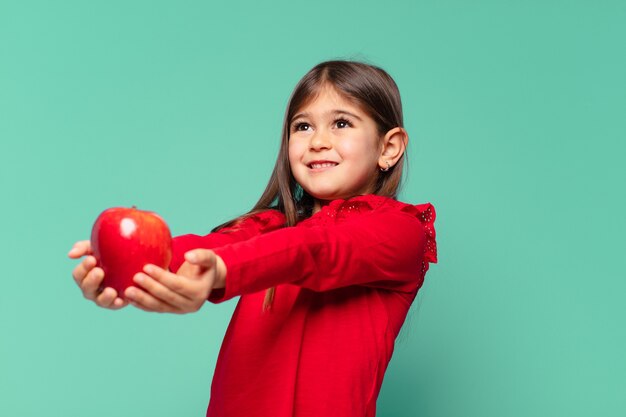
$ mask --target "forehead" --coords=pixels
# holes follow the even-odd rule
[[[341,109],[346,110],[360,114],[366,114],[362,108],[355,100],[341,92],[331,84],[325,82],[323,85],[316,89],[315,93],[309,96],[299,107],[293,114],[310,113],[322,113],[330,109]]]

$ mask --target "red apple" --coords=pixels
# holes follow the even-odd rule
[[[133,208],[110,208],[102,212],[96,220],[92,228],[91,241],[92,250],[98,265],[104,272],[103,287],[113,287],[117,292],[119,297],[123,297],[124,290],[129,286],[134,285],[133,278],[136,273],[142,271],[144,266],[149,263],[164,268],[168,268],[171,258],[171,244],[172,240],[169,228],[163,219],[155,213]]]

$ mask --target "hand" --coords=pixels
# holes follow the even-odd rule
[[[164,312],[180,314],[198,311],[202,306],[209,296],[212,288],[223,288],[225,284],[226,268],[223,260],[211,250],[203,249],[196,249],[185,253],[185,261],[175,274],[151,264],[145,265],[143,273],[139,273],[134,276],[134,280],[140,287],[128,287],[123,294],[129,299],[132,305],[145,311],[154,312]]]
[[[67,255],[71,258],[76,259],[86,256],[78,266],[74,269],[72,274],[75,281],[83,293],[84,298],[94,301],[100,307],[116,310],[126,306],[129,302],[117,296],[117,291],[110,287],[102,289],[101,284],[104,277],[104,271],[100,268],[96,266],[96,260],[92,253],[90,242],[89,240],[77,241]]]

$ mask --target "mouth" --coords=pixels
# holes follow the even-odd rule
[[[331,168],[337,165],[338,165],[338,163],[330,161],[315,161],[313,162],[312,162],[307,165],[310,169],[317,170],[329,168]]]

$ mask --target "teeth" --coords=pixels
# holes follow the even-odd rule
[[[324,168],[328,167],[332,167],[338,164],[334,163],[328,162],[326,163],[317,163],[311,164],[311,168],[314,169]]]

